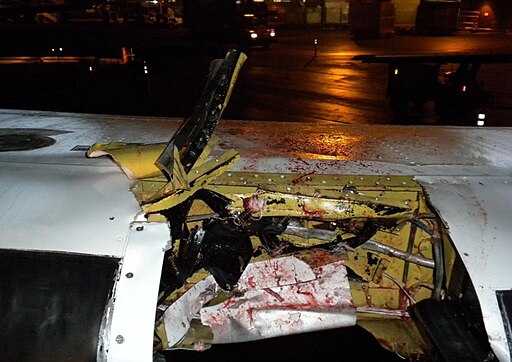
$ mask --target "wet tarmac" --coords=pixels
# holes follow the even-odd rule
[[[0,37],[2,44],[0,56],[53,56],[57,61],[52,63],[0,65],[0,79],[4,85],[0,90],[0,107],[92,113],[184,117],[190,114],[201,94],[211,60],[223,57],[234,44],[211,44],[207,47],[197,47],[189,41],[186,30],[180,29],[158,29],[127,27],[85,26],[66,25],[65,29],[54,24],[41,24],[28,27],[4,25]],[[297,29],[278,29],[278,42],[268,49],[254,48],[244,50],[249,57],[242,68],[229,104],[223,116],[224,119],[269,120],[273,121],[390,124],[397,123],[386,96],[387,64],[364,64],[351,58],[359,54],[388,54],[501,52],[512,52],[512,34],[491,32],[474,33],[460,32],[450,36],[420,36],[408,34],[393,34],[390,38],[354,40],[347,29],[314,27]],[[505,126],[511,124],[512,116],[512,70],[510,64],[484,64],[479,73],[479,79],[494,95],[494,105],[488,109],[487,125]],[[136,67],[98,65],[91,68],[87,63],[65,64],[63,60],[66,56],[94,57],[98,59],[120,59],[122,47],[133,49],[140,66]],[[438,118],[430,101],[426,106],[422,123],[436,124]],[[446,64],[443,70],[452,71],[454,66]],[[144,73],[143,64],[149,73]]]

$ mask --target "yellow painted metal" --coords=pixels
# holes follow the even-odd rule
[[[111,155],[130,177],[137,180],[132,189],[144,211],[152,221],[167,221],[160,213],[183,202],[200,189],[207,189],[221,194],[231,200],[229,207],[234,216],[249,212],[254,220],[263,217],[288,217],[301,221],[301,227],[307,230],[325,229],[332,232],[332,239],[284,234],[280,236],[282,240],[302,249],[309,249],[313,258],[316,246],[353,237],[365,220],[375,220],[381,226],[370,240],[384,246],[432,260],[432,237],[424,229],[411,227],[412,221],[421,222],[428,228],[434,229],[442,223],[429,206],[422,188],[412,177],[398,176],[346,176],[340,175],[253,173],[228,171],[240,157],[234,149],[215,157],[210,156],[217,137],[213,137],[189,172],[184,171],[177,148],[173,150],[172,177],[170,181],[154,163],[166,145],[148,145],[113,143],[105,145],[96,144],[88,151],[88,156]],[[368,308],[358,314],[358,323],[371,332],[385,348],[409,357],[421,351],[422,343],[410,321],[399,313],[406,315],[408,306],[423,299],[431,297],[433,288],[433,269],[400,259],[381,251],[370,250],[362,246],[332,253],[332,257],[343,261],[352,274],[350,281],[353,303],[358,308]],[[167,298],[164,303],[170,304],[197,282],[209,274],[201,269],[188,279],[186,283]],[[207,340],[211,331],[200,325],[190,331],[179,348],[191,348],[198,335]],[[257,236],[250,236],[255,254],[251,262],[274,257],[271,251],[265,249]],[[192,204],[189,216],[214,213],[203,201],[196,200]],[[449,275],[456,256],[451,243],[445,242],[446,267]],[[159,320],[155,332],[164,350],[170,347],[165,345],[165,329]],[[173,250],[178,251],[181,240],[173,240]],[[189,228],[200,225],[200,221],[189,222]],[[442,233],[443,238],[449,240],[448,234]]]
[[[230,209],[240,213],[245,211],[244,201],[254,197],[264,206],[253,216],[285,216],[303,219],[305,228],[315,228],[319,223],[347,219],[393,219],[402,223],[423,213],[430,213],[421,188],[411,177],[316,175],[226,172],[239,158],[235,150],[230,150],[215,158],[208,158],[216,139],[213,138],[188,175],[183,169],[176,148],[174,152],[173,179],[169,182],[154,165],[154,161],[163,149],[163,145],[143,145],[120,143],[93,146],[89,152],[91,158],[100,154],[110,154],[130,174],[139,180],[132,190],[141,204],[145,212],[162,221],[158,216],[158,212],[172,207],[184,201],[201,188],[213,190],[231,199]],[[360,296],[356,291],[354,300],[356,305],[370,305],[380,308],[400,308],[399,288],[392,280],[404,280],[404,261],[362,249],[358,249],[348,253],[346,264],[371,287]],[[416,298],[430,297],[430,290],[424,286],[432,284],[432,270],[412,264],[403,287],[410,287]],[[409,224],[399,225],[388,233],[378,232],[373,239],[385,245],[401,250],[406,251],[410,231]],[[431,245],[426,234],[420,230],[413,246],[413,253],[432,258]],[[299,247],[309,247],[325,243],[325,240],[287,235],[283,239]],[[192,206],[191,214],[209,212],[205,204],[198,208],[197,202]],[[351,232],[337,230],[335,234],[341,237],[353,237]],[[148,163],[154,166],[140,166]],[[384,293],[378,289],[389,290]]]
[[[190,184],[188,181],[188,175],[183,166],[180,159],[178,150],[175,146],[173,149],[174,157],[173,170],[172,177],[170,181],[164,189],[164,195],[167,195],[173,193],[179,192],[183,190],[190,190]],[[158,196],[155,196],[154,199],[158,199]]]
[[[155,325],[155,332],[154,337],[153,346],[155,350],[166,350],[169,348],[167,336],[165,328],[165,323],[163,323],[163,321],[158,320]]]
[[[451,277],[457,256],[457,252],[446,230],[442,229],[441,237],[443,241],[443,257],[445,264],[446,281],[450,281],[452,279]]]
[[[155,144],[147,145],[116,142],[107,144],[95,144],[88,150],[87,157],[95,157],[109,155],[117,162],[129,178],[139,180],[132,188],[132,190],[143,207],[144,211],[149,214],[168,209],[184,201],[195,192],[223,173],[239,160],[239,154],[234,150],[229,150],[217,157],[207,160],[214,144],[219,138],[213,137],[205,148],[189,173],[185,171],[180,159],[178,150],[174,146],[174,160],[171,180],[167,180],[160,169],[156,166],[155,161],[165,148],[165,144]]]
[[[408,318],[395,319],[385,318],[377,318],[372,315],[359,315],[357,324],[371,333],[380,344],[384,348],[401,356],[406,360],[415,360],[415,357],[419,357],[424,354],[426,346],[420,334],[412,320]]]
[[[168,181],[166,177],[162,175],[163,176],[146,178],[139,180],[132,186],[131,190],[134,194],[140,204],[146,203],[158,193],[167,185]]]
[[[166,144],[141,144],[133,143],[113,142],[106,144],[101,144],[97,143],[91,146],[87,153],[87,157],[97,157],[107,155],[111,156],[115,160],[130,179],[138,179],[152,177],[162,175],[162,171],[154,163],[164,149]]]
[[[416,212],[417,204],[415,201],[411,201],[399,207],[387,204],[373,200],[368,196],[365,201],[361,196],[347,194],[333,190],[324,193],[333,196],[338,193],[338,197],[325,197],[323,193],[319,192],[313,196],[308,196],[301,192],[293,193],[285,193],[268,191],[264,189],[259,189],[255,191],[250,188],[243,193],[234,193],[231,209],[240,211],[243,210],[243,201],[252,197],[264,203],[264,210],[260,213],[266,216],[284,216],[317,219],[328,221],[354,217],[369,218],[387,218],[410,217]],[[221,193],[225,195],[230,193],[224,187],[219,186],[215,187],[205,187]],[[410,193],[402,196],[408,200],[414,194]]]
[[[432,293],[433,270],[410,262],[406,273],[406,261],[360,247],[348,253],[348,258],[345,264],[362,278],[360,282],[353,281],[353,298],[355,306],[369,306],[377,308],[405,310],[411,303],[430,297]],[[399,250],[406,251],[408,246],[411,229],[411,224],[406,221],[389,232],[378,231],[372,239],[382,244]],[[416,232],[411,250],[413,254],[419,255],[432,260],[432,247],[428,234],[421,230]],[[428,239],[428,245],[424,241]]]
[[[234,70],[232,76],[230,80],[230,85],[228,89],[228,91],[224,99],[223,108],[224,109],[227,105],[229,101],[235,84],[239,74],[241,68],[245,61],[246,61],[247,57],[244,53],[241,53]]]
[[[149,200],[146,204],[142,205],[144,212],[149,213],[154,213],[171,208],[186,200],[198,190],[204,187],[210,183],[212,179],[223,173],[239,160],[239,154],[233,150],[229,150],[218,157],[199,166],[191,174],[181,175],[187,178],[177,183],[170,182],[160,191]]]
[[[156,162],[168,176],[170,179],[175,165],[170,165],[172,153],[172,162],[175,163],[177,159],[179,161],[186,151],[187,152],[186,148],[180,146],[178,158],[174,152],[175,144],[175,139],[172,138],[158,158]],[[217,107],[218,113],[216,117],[220,118],[231,96],[233,89],[235,83],[241,68],[247,57],[244,53],[239,53],[236,63],[231,75],[228,88],[223,98],[223,103],[214,105]],[[210,135],[211,136],[206,136],[208,141],[206,147],[202,152],[195,164],[199,164],[203,162],[209,154],[218,138],[216,136]],[[209,81],[211,81],[219,68],[215,66],[218,62],[212,62],[210,66]],[[185,122],[191,122],[189,125],[193,124],[193,127],[198,127],[198,125],[193,123],[196,119],[189,119]],[[175,134],[179,136],[186,137],[186,135],[180,134],[181,129]],[[210,115],[203,114],[201,117],[205,117]],[[193,168],[196,165],[189,165]]]
[[[175,349],[185,349],[197,351],[203,351],[210,348],[214,338],[214,335],[211,327],[201,324],[199,320],[195,319],[191,319],[190,327],[187,333],[181,341],[175,346],[172,347]]]

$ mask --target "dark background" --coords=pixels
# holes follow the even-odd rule
[[[191,114],[205,83],[209,65],[213,59],[225,57],[227,50],[238,45],[226,43],[211,44],[205,47],[197,47],[191,42],[186,29],[168,29],[97,25],[87,26],[72,24],[0,24],[0,83],[0,107],[5,108],[46,110],[106,114],[140,115],[184,118]],[[388,38],[355,40],[346,29],[322,27],[277,28],[278,41],[268,49],[255,47],[244,49],[248,57],[242,68],[228,106],[223,115],[223,119],[268,120],[272,121],[389,124],[396,123],[386,98],[387,64],[364,64],[351,58],[359,54],[399,55],[406,54],[487,53],[491,52],[512,53],[512,33],[492,32],[459,32],[450,36],[419,36],[411,34],[394,34]],[[512,66],[507,64],[483,64],[478,74],[479,79],[494,96],[494,104],[488,111],[487,126],[506,126],[512,123]],[[89,63],[67,64],[63,59],[67,56],[91,57],[95,59],[121,59],[123,47],[133,50],[137,61],[131,65],[98,65],[89,70]],[[53,56],[53,62],[7,63],[5,59],[11,56]],[[436,115],[431,104],[427,104],[424,124],[437,124]],[[446,64],[445,71],[453,70],[455,66]],[[147,77],[143,72],[144,64],[149,69]],[[63,52],[51,52],[60,47]]]
[[[348,362],[368,362],[373,361],[392,362],[405,361],[401,357],[380,347],[378,343],[373,336],[361,327],[356,326],[332,330],[309,333],[236,344],[214,345],[208,350],[201,352],[180,350],[164,352],[168,361],[212,361],[239,362],[244,360],[281,361],[330,360]]]

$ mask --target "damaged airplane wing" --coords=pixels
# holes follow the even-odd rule
[[[246,55],[232,49],[224,59],[214,61],[200,101],[188,120],[11,110],[0,110],[0,290],[2,361],[85,360],[135,362],[151,361],[155,353],[183,349],[200,351],[220,345],[358,325],[371,332],[382,347],[410,359],[482,361],[511,361],[512,264],[508,260],[512,224],[508,210],[512,200],[512,128],[492,128],[283,123],[220,120]]]

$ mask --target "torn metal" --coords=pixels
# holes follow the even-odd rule
[[[190,349],[203,350],[217,343],[232,343],[360,324],[378,337],[382,346],[407,357],[425,353],[425,347],[409,312],[426,300],[442,301],[449,297],[456,261],[460,258],[443,223],[429,202],[422,186],[412,176],[363,176],[359,182],[350,177],[336,174],[239,172],[229,171],[240,159],[237,150],[213,153],[218,140],[213,132],[231,93],[239,69],[245,58],[242,52],[230,51],[224,60],[215,61],[199,105],[168,144],[95,144],[88,152],[89,157],[110,154],[132,180],[132,190],[148,220],[169,223],[171,243],[165,252],[158,297],[154,345],[155,350]],[[382,334],[382,320],[390,321],[396,333]]]

